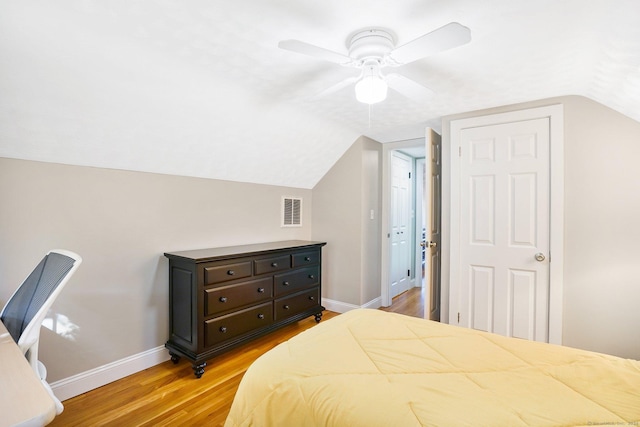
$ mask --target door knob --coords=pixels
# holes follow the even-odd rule
[[[541,262],[545,260],[546,258],[544,254],[539,252],[535,254],[535,259],[539,262]]]
[[[435,248],[437,246],[437,242],[431,241],[430,241],[428,245],[429,245],[430,248]]]

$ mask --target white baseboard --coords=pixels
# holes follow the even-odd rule
[[[57,398],[62,401],[66,400],[143,370],[171,359],[164,345],[99,367],[49,384]],[[361,306],[323,298],[322,303],[327,310],[341,313],[360,308],[379,308],[381,304],[381,296]]]
[[[168,352],[164,346],[160,346],[102,366],[49,384],[57,398],[62,401],[79,395],[130,375],[156,365],[170,359]]]
[[[379,308],[382,306],[382,297],[378,297],[363,305],[362,308],[378,309]]]
[[[344,313],[351,310],[362,308],[371,308],[376,309],[381,307],[381,297],[379,297],[361,306],[356,305],[333,300],[325,298],[322,298],[322,304],[327,310],[332,311],[339,313]]]

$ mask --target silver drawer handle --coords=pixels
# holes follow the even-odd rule
[[[225,297],[221,297],[220,296],[219,301],[223,303],[227,302],[227,298]]]
[[[265,318],[264,314],[258,314],[258,319],[263,319]]]
[[[263,288],[258,288],[257,291],[259,293],[264,293],[265,291],[265,289]]]
[[[226,333],[227,329],[227,328],[223,326],[224,327],[220,327],[219,329],[221,333]]]
[[[235,271],[233,270],[229,270],[228,269],[227,274],[233,276],[231,275],[235,275]]]
[[[271,262],[271,267],[278,267],[278,263],[277,262],[273,262],[272,264]]]

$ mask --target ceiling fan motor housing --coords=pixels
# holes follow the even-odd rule
[[[354,59],[363,63],[372,59],[376,60],[379,64],[382,63],[384,57],[388,55],[393,50],[395,43],[393,36],[388,31],[374,28],[369,28],[355,33],[351,38],[348,45],[349,51],[349,56]]]

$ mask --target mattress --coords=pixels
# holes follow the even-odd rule
[[[243,377],[226,421],[225,427],[248,426],[556,426],[640,425],[640,362],[572,348],[517,339],[377,310],[359,309],[332,318],[279,345],[256,360]]]

